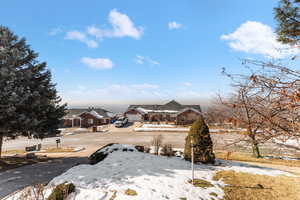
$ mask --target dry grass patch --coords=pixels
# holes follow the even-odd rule
[[[34,159],[28,159],[25,157],[18,157],[15,156],[11,157],[2,157],[0,160],[0,172],[3,171],[5,171],[11,169],[20,167],[26,165],[33,164],[41,162],[45,162],[49,160],[49,158],[45,157],[38,157]]]
[[[115,190],[110,191],[113,193],[109,200],[113,200],[117,197],[116,193],[117,195],[117,191]]]
[[[74,149],[72,148],[47,148],[49,149],[44,149],[46,150],[41,153],[61,153],[74,152]]]
[[[199,187],[204,188],[213,187],[214,185],[207,181],[202,179],[194,179],[194,185],[195,187]],[[192,184],[192,180],[187,181]]]
[[[300,200],[300,177],[275,176],[275,177],[263,175],[258,175],[246,173],[237,173],[233,171],[220,171],[215,175],[214,180],[221,180],[230,185],[223,187],[225,193],[224,200],[236,200],[240,199],[247,200],[293,200]]]
[[[131,196],[137,196],[137,192],[135,190],[131,189],[127,189],[125,192],[126,195]]]
[[[5,150],[7,151],[4,151],[1,153],[5,155],[6,154],[23,154],[27,152],[24,150]]]
[[[282,165],[292,167],[300,167],[300,160],[289,160],[275,159],[257,158],[251,156],[251,154],[247,153],[240,153],[232,152],[229,157],[228,160],[242,161],[249,162],[254,162],[270,164],[277,165]],[[226,152],[215,152],[216,158],[222,159],[226,159]]]

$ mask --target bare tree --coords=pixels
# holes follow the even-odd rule
[[[266,141],[274,141],[272,142],[284,141],[288,139],[295,139],[300,137],[300,76],[300,72],[283,66],[273,62],[265,62],[250,60],[243,60],[243,65],[249,70],[247,74],[230,74],[224,71],[223,73],[232,80],[233,86],[238,92],[230,105],[230,103],[223,101],[223,104],[231,106],[233,111],[236,116],[235,119],[243,126],[247,129],[247,135],[251,138],[254,152],[256,147],[255,143],[263,143]],[[293,148],[290,144],[288,148]]]
[[[235,126],[236,126],[247,129],[246,136],[247,137],[241,137],[238,142],[244,141],[250,143],[252,147],[253,156],[257,157],[261,157],[260,151],[259,149],[259,145],[262,141],[262,137],[259,135],[260,133],[261,122],[258,120],[260,119],[257,114],[253,108],[252,101],[253,96],[250,94],[246,87],[242,87],[240,86],[235,94],[230,97],[229,99],[225,99],[221,98],[220,99],[223,105],[224,105],[231,109],[232,120],[233,120]]]

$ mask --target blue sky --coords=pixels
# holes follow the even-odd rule
[[[154,0],[150,1],[132,0],[118,0],[102,1],[98,0],[80,1],[60,1],[56,0],[48,1],[29,0],[27,1],[11,0],[2,2],[0,9],[0,16],[1,24],[8,27],[21,37],[25,37],[34,50],[40,54],[39,60],[47,62],[53,73],[54,82],[56,82],[59,93],[70,106],[112,104],[121,104],[145,102],[160,102],[175,99],[184,102],[197,102],[212,97],[217,93],[228,93],[230,89],[228,80],[220,74],[221,68],[225,67],[232,72],[240,72],[244,70],[240,63],[240,58],[283,58],[296,52],[279,53],[276,49],[284,46],[276,42],[273,31],[276,26],[273,16],[273,7],[277,5],[277,0],[200,0]]]

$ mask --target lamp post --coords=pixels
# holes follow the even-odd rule
[[[191,161],[192,175],[192,185],[194,185],[194,139],[192,135],[191,138]]]

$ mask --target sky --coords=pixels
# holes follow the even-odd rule
[[[189,102],[194,103],[208,101],[218,93],[225,94],[231,92],[230,81],[220,73],[224,66],[229,72],[240,73],[245,70],[241,64],[241,59],[245,58],[264,59],[283,59],[290,55],[296,54],[297,50],[278,51],[286,46],[277,42],[274,31],[276,27],[273,8],[278,4],[278,0],[185,0],[154,0],[150,1],[140,0],[118,0],[102,1],[98,0],[80,1],[69,0],[61,1],[55,0],[47,1],[29,0],[25,1],[15,0],[1,2],[0,13],[0,24],[8,27],[20,37],[25,37],[32,48],[40,54],[38,60],[47,62],[53,74],[53,80],[57,85],[57,89],[64,102],[68,103],[69,107],[90,106],[98,106],[111,104],[160,103],[174,99],[185,103]]]

